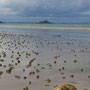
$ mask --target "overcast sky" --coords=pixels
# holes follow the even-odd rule
[[[90,22],[90,0],[0,0],[0,19],[1,21],[12,22],[31,22],[38,21],[46,19],[53,22],[60,22],[62,23],[67,22],[65,23],[70,22]]]

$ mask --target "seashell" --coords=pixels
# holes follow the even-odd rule
[[[74,85],[66,84],[63,84],[56,86],[51,90],[77,90],[76,87],[72,86]]]

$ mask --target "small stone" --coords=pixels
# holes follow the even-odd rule
[[[74,75],[70,75],[71,78],[74,78]]]
[[[31,84],[31,81],[28,83]]]
[[[81,73],[82,72],[85,70],[81,69]]]
[[[21,77],[17,75],[15,75],[15,78],[20,79]]]
[[[74,63],[77,63],[77,60],[74,60]]]
[[[88,77],[90,80],[90,75]]]
[[[51,81],[52,80],[49,79],[45,80],[47,83],[50,83]]]
[[[28,77],[24,77],[24,80],[28,79],[26,78]]]
[[[23,88],[23,90],[29,90],[27,86],[26,88]]]
[[[2,73],[4,72],[0,71],[0,75],[4,74]]]
[[[39,79],[40,76],[38,75],[37,74],[36,79]]]

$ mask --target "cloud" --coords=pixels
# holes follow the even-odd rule
[[[4,8],[10,8],[14,11],[16,12],[17,11],[19,15],[20,13],[25,15],[26,13],[26,15],[30,13],[31,11],[31,13],[35,13],[35,14],[39,12],[44,13],[44,12],[47,13],[53,14],[51,13],[66,12],[70,10],[73,11],[77,10],[81,5],[82,1],[83,0],[1,0],[0,2],[0,6]]]
[[[0,12],[3,12],[1,13],[0,14],[1,15],[16,15],[18,13],[14,11],[10,8],[2,8],[1,10],[0,8]]]
[[[64,18],[77,17],[89,15],[90,14],[89,10],[90,12],[90,0],[0,0],[0,13],[1,11],[0,15],[4,15],[7,16],[11,15],[15,17],[15,16],[18,17],[25,17],[29,18],[32,17],[30,18],[35,17],[33,18],[42,17],[40,18],[44,17],[55,18],[59,17],[58,18],[62,17]]]

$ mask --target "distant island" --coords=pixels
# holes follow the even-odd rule
[[[42,21],[41,21],[36,24],[52,24],[52,23],[46,20]]]
[[[1,20],[0,23],[3,23]]]

